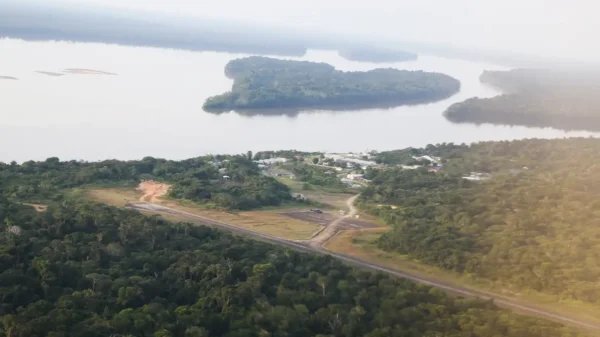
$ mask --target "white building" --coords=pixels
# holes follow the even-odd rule
[[[412,156],[412,158],[420,162],[421,161],[426,160],[433,163],[438,163],[438,165],[441,161],[441,158],[439,157],[435,157],[427,155],[423,155],[425,156],[416,157],[418,156]]]
[[[278,157],[277,158],[273,158],[258,160],[254,161],[255,163],[265,165],[270,165],[287,162],[287,160],[286,158]]]

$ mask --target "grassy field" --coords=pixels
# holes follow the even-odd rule
[[[309,239],[314,234],[322,228],[318,225],[304,221],[289,218],[271,211],[259,211],[232,213],[220,210],[209,209],[193,203],[170,199],[161,199],[158,203],[168,207],[247,229],[283,238],[295,240]],[[131,189],[108,188],[102,189],[74,190],[73,195],[82,197],[99,202],[119,207],[123,207],[129,202],[133,202],[138,201],[142,194],[138,191]],[[161,215],[166,219],[174,221],[189,221],[193,219],[176,215]],[[201,220],[195,220],[194,223],[201,223]]]
[[[352,196],[353,194],[340,190],[312,185],[310,185],[310,189],[306,190],[304,188],[304,182],[283,177],[276,177],[277,180],[288,186],[293,193],[300,193],[307,197],[311,201],[321,204],[319,207],[323,208],[342,209],[347,209],[346,200]]]
[[[562,314],[566,316],[595,322],[600,324],[600,308],[591,304],[574,301],[559,301],[558,297],[536,292],[520,293],[508,288],[504,285],[495,283],[489,280],[478,279],[468,274],[462,274],[445,270],[425,264],[401,254],[382,250],[377,247],[375,241],[386,231],[392,228],[381,228],[344,231],[340,232],[325,244],[324,248],[330,251],[353,256],[363,260],[401,271],[405,271],[414,275],[461,287],[469,288],[482,292],[488,292],[506,297],[516,302],[520,302],[524,304],[530,303],[547,310]]]

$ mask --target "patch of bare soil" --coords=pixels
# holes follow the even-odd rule
[[[38,212],[45,212],[47,210],[48,206],[48,205],[37,204],[23,203],[23,205],[31,206],[32,207]]]
[[[171,186],[167,184],[157,182],[152,180],[150,180],[141,182],[136,189],[143,193],[139,200],[145,202],[158,203],[161,197],[167,194]]]

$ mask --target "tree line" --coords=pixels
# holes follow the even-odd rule
[[[127,161],[110,160],[98,162],[61,161],[57,158],[49,158],[42,162],[29,161],[19,165],[15,162],[8,164],[0,163],[0,180],[5,182],[4,194],[10,198],[29,201],[36,200],[42,201],[60,198],[64,189],[88,185],[135,186],[142,180],[159,180],[171,184],[170,196],[231,209],[248,209],[279,204],[291,199],[288,187],[272,178],[262,175],[256,164],[243,155],[234,156],[207,156],[184,160],[176,161],[147,157],[141,160]]]
[[[600,106],[600,100],[596,94],[600,85],[600,77],[595,74],[577,74],[546,70],[538,70],[518,69],[509,71],[486,71],[480,76],[481,82],[494,86],[502,90],[504,94],[490,98],[472,98],[452,105],[443,113],[449,121],[460,123],[487,123],[509,125],[520,125],[534,127],[550,127],[567,130],[583,130],[596,131],[600,130],[600,119],[596,112]]]

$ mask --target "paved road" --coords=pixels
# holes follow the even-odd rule
[[[463,296],[474,297],[486,300],[493,299],[495,304],[512,310],[545,318],[551,320],[589,330],[600,331],[600,324],[589,322],[543,310],[530,305],[525,305],[511,300],[498,295],[455,286],[441,282],[417,276],[410,273],[400,271],[378,265],[347,255],[327,251],[319,245],[311,245],[308,241],[304,242],[293,241],[245,229],[190,213],[150,203],[129,203],[126,208],[137,210],[179,215],[194,219],[200,220],[208,225],[225,228],[233,232],[239,233],[266,241],[287,246],[301,251],[329,255],[343,261],[356,266],[376,271],[380,271],[393,275],[438,288],[450,293]],[[353,205],[356,196],[349,200],[349,204],[350,211],[347,216],[353,216],[356,211]]]

